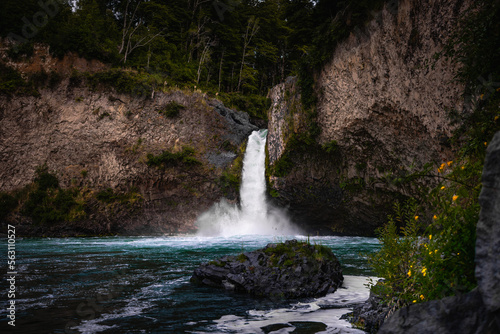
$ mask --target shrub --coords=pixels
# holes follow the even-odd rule
[[[145,97],[150,97],[152,92],[158,87],[163,87],[163,81],[160,77],[144,72],[127,71],[122,69],[115,68],[107,71],[99,72],[92,74],[86,74],[88,84],[91,89],[96,89],[100,85],[114,87],[118,93],[121,93]]]
[[[172,153],[168,151],[163,151],[160,155],[147,154],[147,159],[146,164],[149,166],[153,166],[164,169],[170,167],[182,166],[181,165],[190,167],[203,164],[193,156],[195,151],[192,147],[184,146],[181,152]]]
[[[235,153],[238,154],[229,167],[224,170],[218,181],[223,193],[227,196],[230,192],[237,193],[239,192],[241,183],[241,177],[243,165],[243,160],[246,149],[246,141],[241,144],[239,148],[234,147]],[[221,145],[227,150],[232,149],[233,145],[226,141]]]
[[[161,114],[169,118],[174,118],[178,116],[181,110],[185,109],[185,106],[181,105],[174,101],[171,101],[162,109],[158,111]]]
[[[226,106],[247,112],[249,115],[266,120],[267,120],[267,111],[271,105],[271,100],[263,96],[258,95],[234,93],[223,93],[219,95],[221,100]]]
[[[36,176],[25,201],[22,207],[22,213],[32,218],[33,222],[43,224],[50,224],[65,221],[69,221],[81,218],[85,216],[85,209],[83,204],[76,201],[80,191],[76,189],[60,189],[58,178],[53,174],[49,172],[46,165],[37,168],[36,172]]]
[[[474,273],[475,233],[480,209],[478,198],[481,187],[480,180],[482,165],[481,160],[465,160],[461,162],[450,162],[442,164],[438,169],[442,182],[430,192],[427,200],[430,205],[429,217],[426,221],[423,208],[418,207],[415,200],[410,200],[402,205],[397,202],[394,207],[396,216],[390,216],[387,224],[379,231],[382,247],[380,251],[369,258],[376,274],[386,279],[380,287],[387,303],[397,307],[466,292],[474,288],[476,284]]]
[[[5,193],[0,193],[0,220],[2,220],[6,219],[9,214],[14,210],[17,205],[17,201],[14,197],[9,194]]]
[[[34,180],[34,183],[38,185],[37,186],[38,190],[45,191],[48,189],[55,189],[59,187],[59,181],[56,175],[53,174],[48,171],[48,166],[44,165],[39,167],[36,170],[36,176]]]
[[[34,44],[31,42],[26,42],[11,46],[7,51],[7,55],[14,61],[18,61],[23,57],[29,58],[33,55],[34,51]]]
[[[101,191],[96,194],[96,199],[104,203],[109,204],[124,204],[131,207],[138,202],[141,202],[143,199],[142,195],[138,191],[137,189],[132,188],[129,192],[123,193],[115,192],[112,188],[108,188]]]
[[[326,143],[322,146],[325,152],[328,153],[335,153],[339,151],[339,146],[337,141],[335,140]]]
[[[11,95],[15,93],[25,93],[29,91],[30,87],[26,81],[22,77],[20,73],[16,70],[6,65],[2,62],[0,62],[0,94]]]

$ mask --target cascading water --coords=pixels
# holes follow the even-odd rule
[[[230,204],[226,200],[222,200],[198,218],[197,225],[199,227],[198,234],[205,236],[225,236],[255,234],[266,235],[293,235],[299,233],[298,229],[293,227],[282,211],[269,205],[266,200],[265,159],[265,149],[267,130],[254,131],[249,137],[245,155],[243,162],[242,181],[240,192],[241,206]]]

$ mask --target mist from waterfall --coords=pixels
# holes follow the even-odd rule
[[[252,133],[249,137],[243,162],[242,181],[240,192],[240,205],[229,203],[225,198],[200,216],[197,221],[198,235],[205,236],[227,236],[252,234],[259,235],[291,235],[300,234],[300,230],[292,225],[283,211],[270,205],[266,200],[265,159],[265,150],[267,130],[259,130]]]

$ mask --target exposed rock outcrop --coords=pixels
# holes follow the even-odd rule
[[[142,196],[141,206],[133,212],[116,210],[108,205],[107,212],[96,212],[97,202],[88,201],[86,210],[88,214],[83,221],[51,227],[35,226],[15,212],[10,218],[22,223],[19,227],[20,235],[82,234],[137,233],[172,233],[193,231],[196,217],[226,194],[228,189],[222,189],[219,179],[223,171],[236,157],[236,150],[256,127],[250,123],[248,115],[224,107],[221,102],[210,98],[201,92],[175,89],[142,96],[118,93],[114,89],[104,85],[92,88],[82,83],[74,84],[61,68],[62,82],[51,88],[45,86],[38,88],[39,95],[0,96],[0,192],[12,192],[23,188],[32,182],[37,167],[45,164],[58,177],[61,188],[79,188],[86,196],[109,188],[118,193],[137,192]],[[148,154],[158,155],[165,151],[180,152],[186,146],[193,148],[193,157],[202,163],[188,168],[182,165],[160,168],[146,164]],[[180,105],[179,115],[169,116],[161,112],[172,103]],[[33,62],[39,58],[48,63],[46,72],[60,70],[60,64],[35,55]],[[26,68],[18,64],[17,69],[40,70],[34,63]]]
[[[498,131],[488,147],[482,178],[483,187],[480,197],[481,210],[477,230],[476,257],[476,276],[479,287],[466,294],[409,306],[397,311],[385,321],[379,332],[381,334],[388,334],[435,333],[450,334],[459,332],[465,334],[500,333],[500,272],[499,267],[500,237],[500,133]]]
[[[363,303],[358,305],[353,306],[353,312],[345,315],[343,317],[352,323],[363,328],[366,332],[373,333],[377,333],[378,330],[384,322],[390,311],[390,308],[383,301],[382,297],[374,292],[372,288],[369,298]]]
[[[432,334],[436,333],[445,334],[459,333],[470,334],[478,334],[497,333],[500,328],[495,322],[495,317],[486,311],[481,294],[476,290],[464,295],[448,297],[443,299],[415,305],[401,309],[397,311],[385,321],[378,333],[381,334]]]
[[[481,207],[480,218],[477,226],[476,237],[476,251],[475,255],[476,269],[475,273],[478,283],[478,287],[483,299],[486,309],[490,312],[496,312],[500,311],[500,210],[500,132],[498,132],[490,143],[487,150],[487,156],[484,167],[482,177],[482,188],[479,200]],[[500,329],[500,322],[498,326]]]
[[[194,271],[191,281],[195,283],[242,292],[261,297],[284,298],[318,297],[333,292],[342,285],[343,279],[342,271],[338,260],[329,248],[322,246],[315,246],[294,240],[289,240],[282,244],[268,244],[265,248],[251,252],[242,253],[238,256],[226,256],[218,260],[203,264]]]
[[[460,13],[469,5],[471,1],[453,0],[423,1],[403,0],[389,3],[364,26],[354,30],[348,38],[337,46],[331,59],[317,76],[315,88],[318,94],[316,121],[321,133],[315,138],[316,143],[294,155],[298,148],[290,144],[290,138],[307,130],[305,126],[308,112],[300,106],[300,93],[293,78],[276,87],[269,93],[273,103],[269,113],[269,133],[268,148],[270,165],[280,165],[280,160],[289,159],[288,164],[294,166],[285,173],[270,175],[271,185],[279,195],[278,201],[293,208],[304,208],[299,212],[294,212],[297,219],[307,224],[313,222],[331,232],[354,234],[369,234],[385,221],[394,199],[411,194],[411,188],[405,188],[394,181],[423,168],[428,163],[440,164],[453,158],[448,141],[453,128],[447,116],[449,110],[468,111],[461,96],[465,88],[453,80],[457,66],[441,58],[434,64],[433,56],[440,51],[456,25]],[[429,178],[421,183],[429,186],[433,179]],[[317,216],[316,212],[323,212],[322,218]]]

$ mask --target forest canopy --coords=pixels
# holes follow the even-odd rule
[[[53,55],[61,57],[68,51],[77,52],[80,56],[90,59],[97,59],[111,64],[163,74],[173,83],[198,85],[212,91],[227,93],[237,92],[247,94],[266,95],[269,88],[280,82],[289,75],[296,75],[300,72],[310,73],[330,57],[337,42],[346,37],[353,28],[362,26],[384,2],[383,0],[339,1],[333,0],[96,0],[2,0],[0,7],[0,35],[18,42],[11,52],[11,56],[29,55],[33,49],[33,43],[42,42],[48,44]]]

